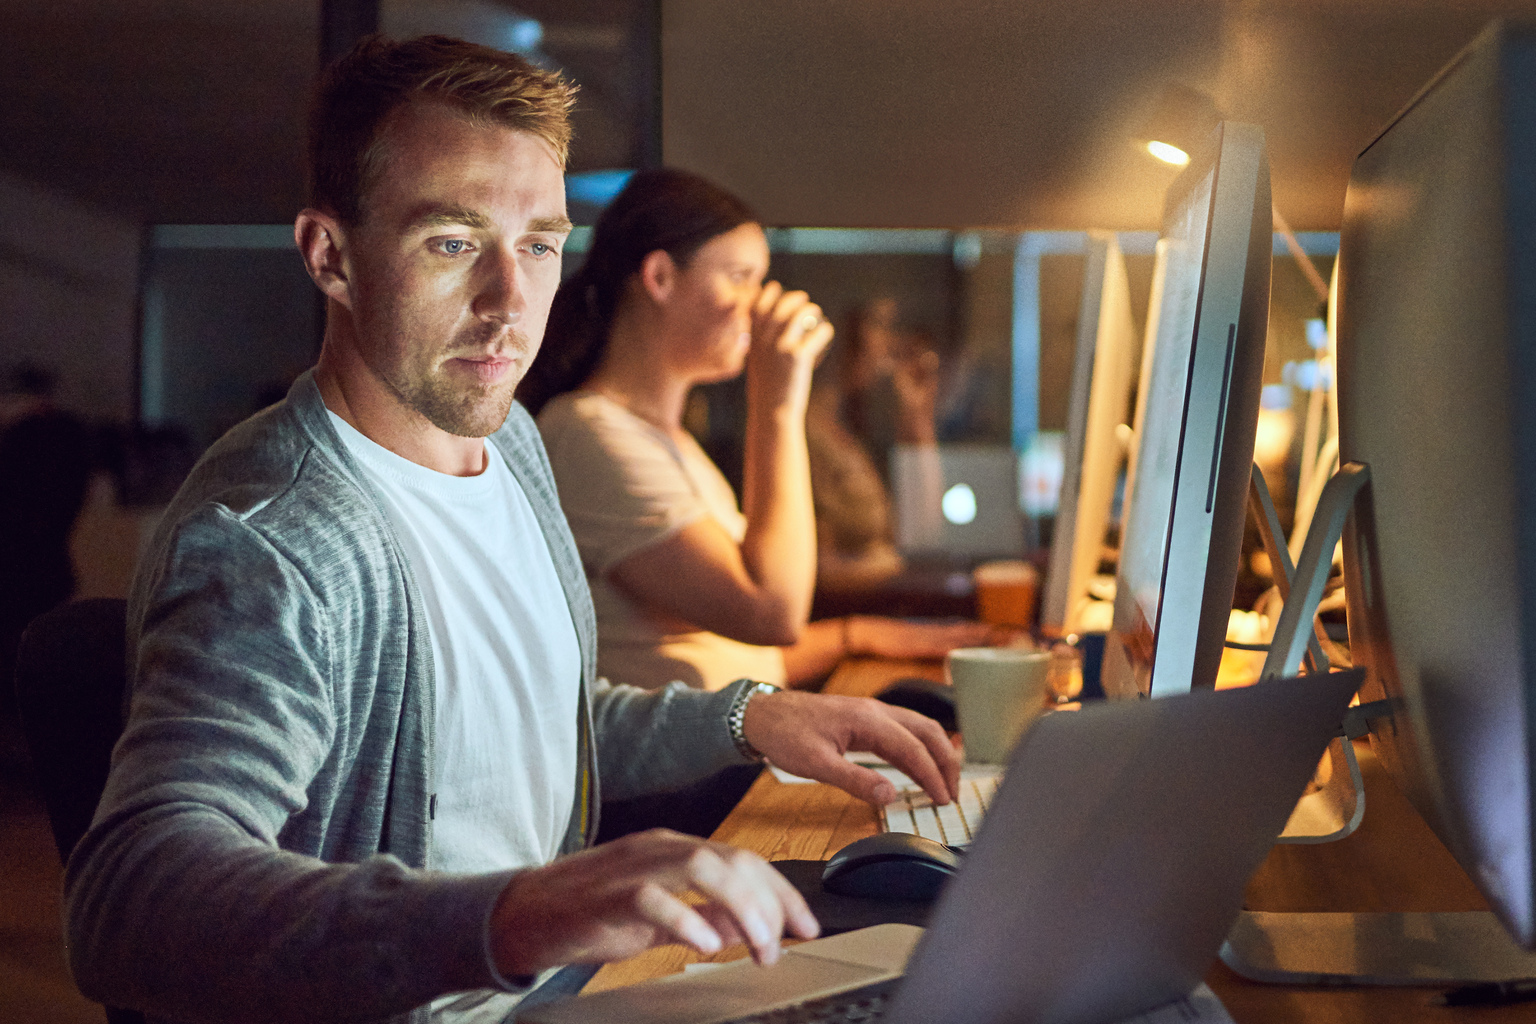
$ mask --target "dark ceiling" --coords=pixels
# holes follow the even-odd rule
[[[779,223],[1153,227],[1170,173],[1151,164],[1129,141],[1163,83],[1173,80],[1207,91],[1231,117],[1262,123],[1269,137],[1277,203],[1297,228],[1336,228],[1351,158],[1391,114],[1495,13],[1536,9],[1536,2],[1389,0],[1077,0],[1048,3],[935,0],[665,0],[664,7],[665,152],[669,160],[714,174]],[[167,222],[271,222],[289,219],[302,199],[302,119],[318,51],[316,0],[0,0],[0,167],[135,220]],[[520,0],[506,4],[545,23],[545,51],[587,87],[572,164],[580,170],[632,162],[641,107],[629,35],[640,0]]]
[[[1352,159],[1390,117],[1492,17],[1504,11],[1536,13],[1536,0],[1513,4],[1478,0],[1059,0],[1055,2],[788,0],[726,5],[710,0],[668,0],[664,147],[668,159],[707,172],[753,200],[767,219],[829,224],[1016,225],[1038,228],[1156,228],[1172,171],[1152,160],[1132,139],[1169,81],[1207,92],[1230,118],[1261,124],[1267,134],[1276,204],[1295,228],[1337,229]]]
[[[291,219],[302,201],[304,118],[319,56],[319,0],[53,0],[46,4],[0,0],[0,168],[72,195],[134,220],[191,223],[279,222]],[[545,23],[545,51],[584,86],[577,122],[578,138],[572,165],[579,168],[631,163],[633,107],[626,39],[637,4],[629,0],[531,0],[514,8]]]

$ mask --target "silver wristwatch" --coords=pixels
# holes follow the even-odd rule
[[[728,713],[727,720],[730,736],[737,750],[747,759],[761,763],[767,759],[746,738],[744,732],[745,715],[748,703],[754,695],[778,692],[780,688],[769,683],[757,682],[740,689],[734,697]]]

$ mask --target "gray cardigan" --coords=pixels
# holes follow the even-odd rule
[[[484,987],[519,988],[496,972],[488,954],[487,917],[512,872],[466,876],[422,871],[431,842],[434,693],[433,662],[421,597],[375,492],[334,431],[312,376],[305,373],[282,402],[236,427],[205,454],[165,514],[135,580],[128,613],[130,688],[127,722],[93,826],[71,856],[66,875],[68,949],[77,982],[87,996],[175,1021],[364,1021],[403,1016],[425,1020],[424,1003],[443,993]],[[590,597],[537,431],[520,404],[492,438],[532,503],[565,591],[581,649],[582,678],[549,682],[580,687],[577,796],[562,850],[578,850],[594,835],[599,774],[610,799],[676,789],[742,759],[730,739],[725,717],[739,685],[711,694],[676,686],[652,693],[594,678],[595,625]]]

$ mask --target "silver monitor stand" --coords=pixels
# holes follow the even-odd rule
[[[1303,913],[1242,911],[1220,951],[1221,960],[1239,975],[1259,982],[1291,984],[1450,985],[1536,978],[1536,954],[1519,949],[1497,918],[1488,911],[1437,913]],[[1346,520],[1370,478],[1368,466],[1347,462],[1323,491],[1297,565],[1293,571],[1266,484],[1255,466],[1251,495],[1284,604],[1260,679],[1275,679],[1294,674],[1306,655],[1314,671],[1328,671],[1328,664],[1316,634],[1315,615]],[[1390,701],[1378,701],[1351,708],[1342,735],[1329,747],[1333,763],[1327,782],[1300,802],[1279,841],[1297,843],[1329,842],[1354,832],[1364,814],[1364,793],[1351,739],[1365,734],[1367,719],[1393,713]]]
[[[1250,487],[1250,501],[1283,603],[1282,610],[1260,677],[1262,681],[1296,675],[1305,657],[1309,672],[1328,672],[1331,666],[1321,642],[1324,635],[1315,615],[1330,571],[1332,556],[1354,498],[1369,475],[1362,466],[1345,466],[1332,478],[1320,497],[1297,567],[1293,567],[1269,492],[1258,465],[1253,466]],[[1344,734],[1331,741],[1327,767],[1321,769],[1313,787],[1299,802],[1278,841],[1286,843],[1313,844],[1343,839],[1357,829],[1364,815],[1363,783],[1352,740],[1366,731],[1360,708],[1353,708]]]

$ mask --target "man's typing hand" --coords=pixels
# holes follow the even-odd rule
[[[775,765],[797,775],[832,784],[861,799],[879,805],[891,802],[896,795],[892,784],[871,769],[850,763],[843,755],[848,751],[875,753],[918,783],[938,803],[947,803],[958,790],[960,758],[938,722],[912,711],[864,698],[781,691],[751,697],[745,712],[742,731],[747,741]]]
[[[492,955],[503,975],[530,975],[549,967],[574,963],[602,963],[627,958],[655,946],[679,941],[707,955],[734,943],[746,942],[758,963],[776,963],[785,928],[799,938],[814,938],[820,927],[801,896],[782,875],[754,853],[661,829],[630,835],[516,875],[503,891],[491,916]]]

